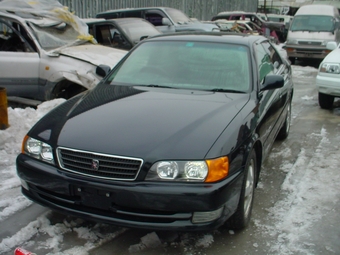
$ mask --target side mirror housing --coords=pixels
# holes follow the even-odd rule
[[[170,20],[167,18],[162,18],[162,24],[166,26],[171,26],[172,25]]]
[[[109,66],[105,65],[101,65],[97,66],[96,70],[96,74],[102,77],[105,77],[111,70],[111,68]]]
[[[260,91],[270,90],[275,89],[282,88],[284,85],[284,80],[283,76],[279,75],[276,75],[270,74],[266,76],[265,75],[264,81],[261,87]]]

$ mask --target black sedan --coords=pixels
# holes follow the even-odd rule
[[[46,115],[28,132],[23,141],[22,152],[17,158],[17,171],[21,181],[23,194],[32,200],[59,212],[80,217],[127,227],[159,230],[198,231],[215,229],[225,224],[234,229],[244,228],[249,224],[254,198],[254,190],[259,180],[261,166],[276,139],[285,139],[289,133],[293,92],[292,72],[290,66],[264,36],[211,33],[180,33],[163,35],[144,40],[128,53],[108,75],[94,89],[70,99]]]

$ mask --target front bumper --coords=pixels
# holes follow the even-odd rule
[[[321,74],[323,75],[318,74],[316,78],[316,86],[318,90],[318,92],[329,95],[340,97],[340,74]]]
[[[42,205],[65,214],[83,218],[112,224],[125,227],[161,230],[192,231],[203,231],[215,229],[222,225],[236,210],[238,203],[242,184],[243,174],[240,172],[219,183],[208,184],[200,183],[141,182],[105,181],[63,172],[56,167],[32,158],[21,153],[17,158],[17,171],[22,183],[22,191],[25,196]],[[211,212],[223,208],[221,216],[212,221],[201,223],[192,223],[194,212]]]
[[[290,58],[309,59],[324,59],[324,57],[331,51],[325,48],[327,47],[310,47],[295,45],[286,45],[285,50],[286,48],[287,56]]]

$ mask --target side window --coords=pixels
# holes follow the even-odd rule
[[[22,26],[18,23],[8,20],[0,20],[0,51],[26,52],[32,52],[36,51],[36,47],[34,43],[29,37],[26,31],[23,26]]]
[[[265,76],[271,73],[273,73],[274,69],[274,67],[273,63],[272,63],[268,52],[267,52],[262,44],[257,44],[259,45],[255,45],[256,51],[256,56],[257,64],[259,75],[259,79],[261,83],[262,83]]]
[[[160,26],[164,25],[162,23],[162,19],[163,17],[161,15],[157,14],[150,13],[149,15],[149,13],[145,15],[145,19],[151,23],[155,26]]]
[[[281,66],[282,62],[282,60],[279,54],[272,45],[268,42],[264,42],[263,45],[265,49],[268,53],[270,57],[270,62],[273,64],[274,68],[275,73],[280,66]]]
[[[155,26],[163,26],[162,20],[164,16],[164,14],[163,16],[160,12],[154,11],[147,11],[145,15],[145,19],[151,23]]]
[[[0,51],[25,51],[24,49],[24,45],[19,35],[18,26],[19,25],[15,23],[15,24],[8,20],[4,21],[5,22],[0,21],[1,32],[0,33]],[[15,25],[16,29],[14,27]]]
[[[132,46],[124,37],[113,24],[102,24],[100,25],[96,25],[95,33],[95,37],[98,43],[102,45],[121,49],[130,49]],[[93,28],[91,29],[90,27],[90,34],[92,30],[92,34],[93,32]]]
[[[96,33],[95,37],[98,43],[106,46],[110,46],[111,44],[112,37],[110,31],[110,26],[108,25],[97,25],[96,28]]]
[[[10,39],[13,33],[13,32],[10,27],[1,20],[0,21],[0,51],[7,51],[9,46],[8,40]]]

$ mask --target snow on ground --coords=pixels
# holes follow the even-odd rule
[[[269,214],[268,217],[272,217],[277,224],[268,226],[260,224],[259,228],[265,230],[270,236],[277,236],[277,243],[271,246],[271,254],[310,254],[308,249],[315,245],[308,240],[311,240],[310,231],[326,214],[336,214],[335,207],[338,202],[339,204],[340,194],[338,187],[340,182],[340,175],[338,174],[339,160],[339,145],[331,145],[329,139],[333,139],[329,135],[326,129],[322,128],[320,133],[314,133],[310,134],[310,138],[319,141],[316,147],[312,149],[313,153],[313,158],[307,156],[307,149],[302,146],[296,161],[293,165],[283,161],[279,169],[287,173],[284,181],[281,186],[281,192],[287,195],[283,200],[277,201],[273,207],[268,210]],[[286,154],[289,159],[291,152],[290,148],[288,148],[278,153],[274,153],[270,155],[271,160],[275,160],[275,157]]]
[[[265,225],[265,223],[257,223],[258,227],[272,236],[277,236],[277,243],[271,247],[272,254],[292,254],[303,252],[306,246],[312,246],[308,241],[308,229],[312,227],[314,223],[322,217],[324,210],[332,210],[332,204],[338,202],[339,197],[338,184],[340,180],[339,175],[325,175],[319,170],[328,167],[327,171],[336,171],[339,165],[338,148],[330,146],[327,130],[323,129],[318,133],[311,134],[311,138],[315,137],[319,138],[319,143],[315,150],[315,155],[311,161],[306,160],[306,150],[302,147],[297,161],[293,164],[283,161],[280,167],[282,171],[286,172],[286,178],[280,189],[287,194],[284,199],[279,201],[269,210],[269,214],[277,223],[275,227]],[[8,108],[8,114],[10,126],[5,130],[0,130],[0,222],[33,203],[20,194],[20,181],[16,174],[15,159],[20,152],[22,139],[28,130],[46,113],[64,101],[63,98],[42,103],[36,110],[31,108]],[[89,227],[84,227],[81,220],[66,220],[57,224],[49,222],[48,215],[53,212],[48,212],[21,229],[19,232],[0,241],[0,253],[12,251],[19,244],[25,243],[29,246],[30,239],[37,234],[50,236],[45,242],[36,244],[42,249],[48,250],[50,255],[71,254],[86,255],[94,247],[113,239],[126,230],[122,229],[119,233],[104,232],[105,225],[99,224]],[[153,231],[143,238],[139,244],[132,245],[128,251],[133,252],[140,250],[147,246],[151,247],[159,242],[157,235]],[[72,230],[78,237],[84,240],[81,245],[63,249],[63,236]],[[196,238],[194,246],[205,248],[214,243],[214,236],[210,233]],[[315,72],[316,68],[292,66],[296,76],[308,77],[311,72]],[[289,157],[291,153],[290,148],[274,153],[270,156],[273,161],[278,156]],[[302,100],[310,100],[309,96],[304,96]],[[298,182],[302,178],[306,180],[302,182]],[[263,188],[260,182],[259,189]],[[184,236],[183,242],[187,241]]]

